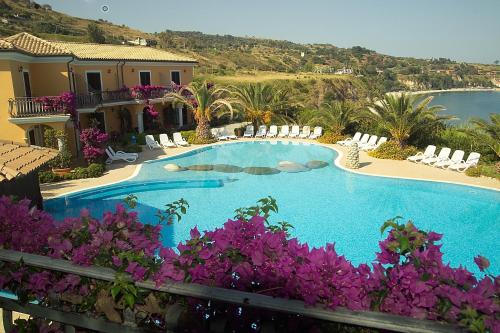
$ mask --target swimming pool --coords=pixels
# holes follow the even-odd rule
[[[482,254],[491,260],[491,272],[499,274],[500,250],[497,233],[500,229],[500,192],[461,185],[361,175],[344,170],[333,164],[338,155],[336,151],[319,145],[282,142],[252,141],[209,146],[174,157],[144,163],[135,177],[117,184],[84,191],[45,201],[45,209],[60,219],[66,216],[76,216],[82,208],[87,207],[93,216],[100,217],[104,211],[113,209],[128,194],[134,193],[138,199],[137,211],[142,222],[155,223],[157,210],[164,209],[166,204],[181,198],[186,199],[190,205],[187,215],[178,223],[165,228],[163,236],[165,245],[174,246],[188,238],[190,229],[196,225],[201,230],[210,230],[221,225],[229,218],[233,217],[235,208],[253,205],[258,199],[271,195],[278,200],[279,212],[272,221],[287,221],[295,227],[290,233],[300,240],[316,247],[334,242],[338,251],[356,264],[372,261],[379,246],[381,223],[398,215],[412,220],[419,228],[444,233],[443,245],[444,259],[454,266],[461,264],[474,272],[478,271],[472,260],[475,255]],[[310,161],[323,161],[329,163],[326,167],[295,173],[282,172],[268,175],[256,175],[243,172],[193,171],[168,172],[163,166],[172,163],[182,166],[227,164],[239,167],[264,167],[275,168],[280,161],[291,161],[304,164]],[[223,167],[224,171],[241,171],[237,168]]]

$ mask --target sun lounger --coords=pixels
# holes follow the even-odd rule
[[[211,131],[212,136],[219,141],[224,141],[228,139],[228,138],[221,133],[218,128],[212,128]]]
[[[479,161],[480,157],[480,154],[476,152],[471,152],[468,157],[466,161],[461,161],[457,163],[451,164],[448,168],[451,170],[462,172],[466,171],[469,168],[477,165]]]
[[[367,143],[370,137],[370,135],[365,133],[358,142],[357,142],[354,140],[345,143],[344,146],[350,146],[356,143],[359,145],[357,146],[361,146]]]
[[[432,145],[428,145],[425,150],[424,152],[418,152],[416,155],[410,156],[407,158],[408,161],[415,162],[415,163],[420,162],[425,159],[430,158],[435,156],[436,146]]]
[[[114,152],[111,147],[107,147],[105,150],[106,154],[108,155],[108,159],[106,160],[106,164],[110,164],[114,161],[125,161],[129,163],[131,163],[137,160],[139,154],[135,153],[126,153],[121,151],[117,152]]]
[[[348,145],[353,142],[359,142],[360,138],[361,140],[362,133],[360,132],[356,132],[354,136],[351,138],[344,140],[338,141],[337,144],[344,145]]]
[[[152,149],[161,148],[161,145],[154,139],[153,135],[146,135],[145,138],[146,143],[150,150]]]
[[[366,143],[359,143],[359,148],[362,149],[365,147],[372,146],[374,146],[377,142],[378,136],[376,135],[372,135]]]
[[[267,131],[267,127],[266,125],[262,125],[260,126],[259,127],[257,133],[255,135],[256,139],[258,137],[262,138],[266,136]]]
[[[228,139],[237,139],[237,136],[233,133],[234,134],[229,133],[228,129],[225,127],[220,127],[222,128],[218,128],[220,134],[224,136]]]
[[[160,141],[160,145],[165,148],[174,148],[176,147],[175,143],[171,141],[167,134],[160,134],[159,137]]]
[[[299,138],[304,138],[304,139],[309,137],[311,133],[310,128],[310,126],[304,126],[302,130],[302,132],[299,136]]]
[[[364,145],[360,148],[364,151],[369,151],[377,149],[379,146],[386,142],[387,142],[387,137],[380,137],[380,139],[374,144],[369,144],[370,142],[365,145]]]
[[[189,146],[189,144],[182,136],[180,132],[176,132],[174,133],[173,134],[173,139],[174,143],[178,146]]]
[[[283,137],[287,137],[289,134],[289,126],[287,125],[282,125],[280,129],[280,131],[278,135],[278,137],[283,138]]]
[[[295,138],[299,136],[300,134],[300,127],[297,125],[293,125],[290,134],[289,132],[289,137],[291,138]]]
[[[271,125],[269,131],[266,135],[266,137],[276,137],[278,134],[278,129],[276,125]]]
[[[322,127],[317,126],[316,128],[315,126],[313,133],[310,134],[309,138],[312,139],[316,139],[322,136],[322,129],[323,131]]]
[[[254,129],[253,125],[247,125],[243,137],[253,137],[254,135]]]
[[[449,159],[449,156],[451,152],[451,149],[446,147],[442,148],[437,156],[435,155],[431,157],[426,158],[421,160],[421,163],[429,165],[433,165],[435,163]]]
[[[458,163],[462,161],[465,153],[461,150],[456,150],[449,159],[441,160],[433,164],[434,167],[442,168],[446,168],[451,165],[454,164]]]

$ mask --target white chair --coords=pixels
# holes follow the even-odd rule
[[[455,171],[464,172],[469,168],[477,165],[479,161],[481,155],[479,153],[475,152],[471,152],[468,157],[466,161],[461,161],[457,163],[453,164],[451,164],[448,168]]]
[[[180,132],[176,132],[174,133],[173,134],[173,139],[174,143],[178,146],[189,146],[189,144],[182,136]]]
[[[289,131],[290,129],[288,125],[282,125],[280,129],[280,131],[278,135],[278,137],[283,138],[283,137],[287,137],[289,135]]]
[[[304,138],[304,139],[309,137],[311,133],[310,128],[310,126],[304,126],[302,130],[302,132],[299,136],[299,138]]]
[[[426,158],[421,160],[421,163],[429,165],[433,165],[435,163],[449,159],[449,156],[451,152],[451,149],[446,147],[442,148],[437,156],[435,155],[431,157]]]
[[[247,127],[246,125],[245,133],[244,131],[243,137],[253,137],[254,135],[254,129],[253,125],[248,125]]]
[[[228,139],[237,139],[237,137],[234,133],[232,134],[231,135],[226,127],[220,127],[222,128],[218,128],[220,134],[224,136]]]
[[[351,138],[344,140],[338,141],[337,144],[344,145],[348,145],[354,142],[359,142],[360,138],[361,140],[362,133],[360,132],[356,132],[354,136]]]
[[[372,144],[367,144],[362,147],[362,150],[365,151],[369,151],[377,149],[379,146],[386,142],[387,142],[387,137],[380,137],[380,138],[376,144],[370,145]]]
[[[442,168],[446,168],[453,164],[454,164],[458,163],[462,161],[464,157],[464,151],[460,150],[456,150],[449,159],[441,160],[433,164],[434,167]]]
[[[295,138],[299,136],[300,134],[300,127],[297,125],[293,125],[290,134],[289,132],[289,137],[291,138]]]
[[[367,143],[370,137],[370,135],[365,133],[361,138],[360,140],[356,142],[355,140],[350,141],[344,144],[344,146],[350,146],[355,143],[357,143],[359,147]]]
[[[262,138],[266,136],[267,130],[267,126],[265,125],[260,125],[256,134],[255,135],[256,139],[258,137]]]
[[[110,164],[114,161],[125,161],[129,163],[131,163],[137,160],[139,154],[135,153],[131,153],[119,152],[114,152],[111,147],[109,147],[105,149],[106,154],[108,155],[108,159],[106,160],[106,164]]]
[[[278,134],[278,129],[276,125],[271,125],[269,131],[266,135],[266,137],[276,137]]]
[[[358,145],[360,149],[363,149],[365,147],[374,146],[377,142],[378,136],[376,135],[372,135],[366,143],[361,143],[361,141],[359,145]]]
[[[146,135],[145,138],[146,143],[150,150],[152,149],[161,148],[160,144],[154,139],[153,135]]]
[[[223,141],[227,140],[227,137],[222,135],[219,130],[218,128],[212,128],[211,131],[212,136],[219,141]]]
[[[322,129],[323,131],[322,127],[316,126],[318,127],[315,127],[313,132],[314,133],[310,134],[309,138],[312,139],[316,139],[322,136]]]
[[[436,146],[432,145],[428,145],[425,150],[424,152],[418,152],[416,155],[410,156],[407,158],[408,161],[415,162],[415,163],[420,162],[424,159],[433,157],[435,156]]]
[[[167,134],[160,134],[159,137],[160,141],[160,145],[165,148],[174,148],[176,147],[175,143],[171,141]]]

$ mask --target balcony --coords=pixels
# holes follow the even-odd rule
[[[147,99],[155,99],[163,97],[167,93],[172,91],[172,87],[161,87],[163,88],[148,89],[140,90],[142,89],[127,88],[111,91],[106,91],[75,95],[77,109],[94,109],[101,106],[125,104],[140,103]],[[11,118],[20,118],[41,117],[66,115],[67,108],[61,103],[57,103],[59,96],[45,96],[41,97],[18,97],[9,99],[9,114]]]

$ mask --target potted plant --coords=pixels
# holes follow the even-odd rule
[[[67,147],[67,141],[65,133],[61,131],[57,134],[57,139],[59,143],[60,150],[58,154],[50,163],[50,165],[54,174],[61,176],[68,174],[72,170],[70,168],[72,156]]]

